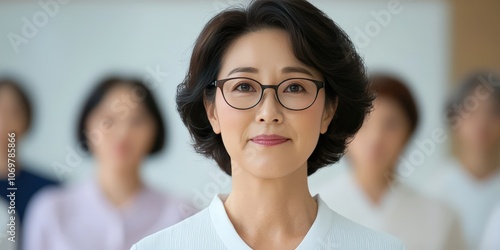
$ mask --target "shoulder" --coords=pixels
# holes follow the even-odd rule
[[[147,199],[148,199],[159,206],[163,207],[167,211],[177,214],[183,219],[191,216],[200,211],[197,209],[184,199],[169,192],[162,192],[151,187],[146,187]]]
[[[500,240],[498,237],[498,232],[500,232],[500,203],[498,203],[490,218],[489,222],[485,228],[484,232],[485,232],[482,238],[481,249],[499,249],[500,247]]]
[[[393,236],[383,232],[376,231],[356,223],[337,213],[331,210],[330,210],[333,218],[333,222],[327,237],[328,245],[334,245],[341,249],[373,249],[396,250],[403,250],[404,248],[402,241]]]
[[[23,181],[29,182],[30,185],[39,188],[50,185],[54,185],[58,184],[56,181],[46,178],[33,172],[29,170],[23,169],[21,169],[21,174],[20,176]]]
[[[435,197],[430,196],[422,192],[418,191],[411,187],[407,185],[400,183],[397,187],[395,192],[398,199],[400,205],[406,205],[405,210],[413,210],[418,213],[430,213],[435,214],[440,216],[438,217],[445,217],[453,215],[454,210],[450,207],[444,202],[440,200]]]
[[[60,187],[51,186],[39,191],[34,196],[31,202],[32,205],[38,207],[36,208],[45,207],[57,207],[65,194],[66,193],[64,189]]]
[[[425,195],[436,198],[441,199],[446,196],[450,189],[454,189],[458,184],[460,187],[462,181],[464,178],[462,167],[459,162],[453,159],[447,159],[439,161],[436,168],[432,173],[432,175],[429,175],[426,180],[426,184],[418,188],[420,192],[421,190]]]
[[[148,236],[144,238],[134,245],[132,249],[142,250],[171,249],[193,249],[206,247],[217,235],[212,225],[208,209],[204,209],[196,214],[174,225]]]
[[[48,187],[36,193],[29,203],[26,209],[24,223],[28,226],[25,226],[23,230],[32,231],[35,227],[39,228],[41,225],[57,225],[57,216],[62,214],[61,211],[62,208],[61,203],[61,199],[60,195],[62,191],[60,187]]]
[[[494,231],[499,231],[500,233],[500,202],[499,202],[492,211],[490,216],[489,217],[489,223],[488,223],[492,228],[496,227],[496,230],[492,230]]]
[[[53,215],[63,215],[63,212],[69,210],[74,210],[80,205],[82,200],[85,199],[82,188],[82,184],[76,185],[74,184],[70,186],[49,186],[41,190],[34,195],[29,204],[27,209],[29,214],[34,215],[32,214],[38,215],[47,219],[51,219],[49,217]]]
[[[353,184],[352,177],[350,173],[346,170],[341,172],[334,177],[325,182],[311,190],[313,194],[316,193],[320,194],[322,199],[325,201],[331,199],[336,199],[343,198],[348,195],[352,194]],[[327,204],[331,204],[328,201]]]

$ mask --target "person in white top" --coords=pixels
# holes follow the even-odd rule
[[[451,160],[442,168],[434,174],[426,191],[445,202],[457,210],[463,223],[465,236],[470,249],[478,249],[488,219],[496,203],[500,202],[500,76],[486,72],[474,74],[467,78],[454,94],[450,100],[447,112],[449,125],[451,127],[455,159]]]
[[[122,250],[129,249],[133,243],[147,235],[178,222],[190,216],[193,212],[191,207],[171,195],[164,194],[146,186],[140,177],[141,164],[148,155],[160,152],[165,143],[165,128],[161,114],[152,94],[142,81],[128,78],[113,77],[105,79],[96,86],[85,103],[80,117],[77,131],[81,144],[85,150],[90,150],[95,158],[97,165],[96,175],[80,184],[75,184],[68,187],[48,188],[38,193],[28,208],[24,229],[23,248],[29,250],[84,250],[93,249]],[[61,167],[58,171],[61,178],[72,173]],[[83,157],[75,154],[67,157],[73,159]]]
[[[335,213],[318,197],[311,197],[308,187],[307,177],[321,167],[337,162],[344,152],[347,142],[359,129],[371,105],[372,97],[367,88],[368,84],[363,63],[346,34],[327,16],[307,1],[262,0],[254,1],[245,9],[229,9],[220,13],[208,22],[195,43],[187,76],[178,88],[177,99],[178,110],[193,139],[197,151],[215,160],[226,173],[232,176],[232,192],[228,195],[216,195],[208,208],[180,223],[145,238],[131,248],[136,250],[179,249],[404,249],[402,242],[391,235],[366,228]]]
[[[488,221],[489,221],[484,231],[484,234],[482,240],[481,246],[481,250],[485,250],[500,249],[500,203],[498,203]]]
[[[417,127],[419,115],[416,103],[410,91],[403,81],[392,75],[379,73],[371,75],[371,83],[370,87],[377,96],[374,102],[374,108],[348,148],[348,157],[351,167],[348,171],[326,183],[319,189],[319,193],[328,205],[344,216],[368,227],[390,233],[400,238],[409,250],[425,249],[430,250],[451,250],[464,249],[464,242],[458,218],[454,211],[444,204],[421,195],[403,183],[397,180],[397,167],[398,159]]]

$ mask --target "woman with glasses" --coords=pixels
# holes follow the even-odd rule
[[[177,100],[178,110],[193,139],[196,151],[215,160],[224,172],[232,176],[232,192],[228,195],[216,195],[209,206],[194,216],[144,239],[131,248],[136,250],[168,249],[403,249],[402,243],[392,236],[363,227],[333,212],[318,196],[312,197],[309,192],[307,177],[326,165],[337,162],[344,152],[347,142],[358,130],[371,106],[372,98],[368,91],[364,65],[346,34],[322,12],[307,1],[260,0],[252,2],[246,9],[230,9],[222,12],[209,21],[196,41],[186,78],[178,87]]]

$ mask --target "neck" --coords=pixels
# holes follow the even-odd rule
[[[364,171],[364,169],[368,169],[372,167],[361,168],[355,167],[354,170],[354,177],[356,182],[360,187],[368,198],[373,204],[379,204],[384,196],[389,187],[393,182],[393,173],[391,169],[391,172],[386,174],[382,173],[375,173],[367,171]]]
[[[459,159],[462,164],[465,168],[475,179],[479,181],[487,179],[496,173],[500,165],[498,157],[498,151],[494,150],[493,152],[481,151],[475,152],[471,150],[464,150],[460,155]]]
[[[287,242],[291,248],[295,248],[302,240],[312,225],[317,215],[317,203],[311,196],[308,189],[307,180],[307,165],[304,166],[287,176],[279,178],[267,179],[256,177],[245,171],[240,169],[237,174],[233,176],[232,192],[227,199],[224,204],[229,217],[236,230],[243,240],[253,248],[260,248],[267,245],[268,247],[273,245],[283,247],[283,242]]]
[[[143,185],[140,176],[138,163],[136,167],[122,166],[128,170],[121,169],[116,166],[112,167],[101,164],[98,173],[98,181],[99,185],[103,192],[105,196],[111,203],[117,207],[125,206],[141,189]]]

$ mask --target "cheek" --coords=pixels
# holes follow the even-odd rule
[[[138,154],[147,154],[150,150],[156,140],[156,134],[157,128],[154,119],[150,118],[137,125],[132,125],[128,133],[127,137],[125,141],[130,145],[127,146],[133,148],[134,152]]]
[[[500,140],[500,118],[497,118],[495,123],[492,124],[493,128],[491,129],[495,132],[492,132],[496,135],[495,137]]]
[[[4,119],[2,116],[0,119],[4,120],[0,123],[0,129],[1,129],[3,133],[15,132],[18,137],[25,128],[26,122],[21,118],[18,116],[13,119],[8,117]]]
[[[290,125],[293,129],[292,133],[293,132],[297,134],[298,140],[298,145],[311,153],[313,152],[317,145],[321,130],[321,125],[323,109],[321,105],[314,105],[308,109],[301,111],[288,111],[288,116],[285,115],[285,123]]]
[[[113,135],[113,128],[107,128],[100,122],[95,121],[88,124],[86,131],[87,135],[88,145],[93,154],[98,155],[106,155],[110,148]]]
[[[405,141],[406,141],[404,133],[393,133],[387,137],[387,140],[384,140],[384,147],[388,149],[388,152],[391,157],[397,157],[402,150],[402,149],[405,145]]]
[[[252,110],[238,110],[231,107],[224,101],[223,97],[218,95],[216,99],[216,109],[218,121],[224,143],[225,144],[227,143],[231,145],[225,145],[227,149],[235,145],[236,142],[237,144],[244,134],[247,128],[252,122],[254,118]]]
[[[460,125],[457,129],[456,132],[459,137],[459,138],[467,140],[469,138],[474,134],[474,130],[475,126],[473,121],[471,120],[473,119],[463,119]]]

